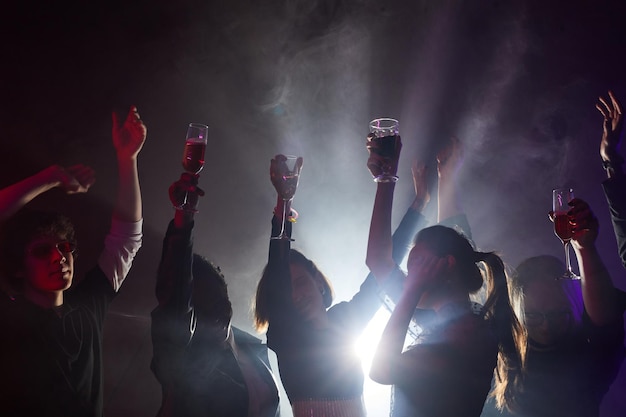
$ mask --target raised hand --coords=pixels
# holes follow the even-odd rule
[[[65,168],[59,165],[53,165],[40,172],[41,178],[52,186],[56,184],[56,187],[60,188],[68,194],[86,193],[95,182],[95,171],[91,168],[85,165],[80,164]]]
[[[460,140],[456,137],[451,137],[449,141],[441,148],[437,154],[438,174],[440,178],[449,178],[453,177],[457,174],[463,163],[464,155],[464,149]]]
[[[428,249],[422,246],[418,245],[411,252],[407,264],[408,274],[405,283],[405,287],[404,291],[425,291],[433,287],[444,283],[443,275],[450,267],[454,261],[451,256],[441,257],[434,254]]]
[[[84,193],[88,191],[91,186],[95,183],[95,171],[90,167],[82,164],[78,164],[69,167],[64,170],[70,177],[68,182],[62,183],[61,187],[69,194],[80,193]]]
[[[279,196],[284,200],[292,200],[297,190],[298,179],[303,165],[303,157],[297,157],[293,170],[290,170],[287,164],[287,156],[278,153],[271,161],[270,168],[270,179]]]
[[[612,92],[608,91],[609,98],[607,99],[600,97],[596,107],[603,116],[603,133],[600,146],[600,154],[603,160],[614,163],[621,163],[623,160],[618,152],[618,147],[620,140],[621,133],[623,125],[623,118],[621,105]]]
[[[112,124],[113,122],[112,133],[113,143],[119,158],[125,158],[132,159],[136,158],[142,147],[146,139],[147,133],[147,129],[139,115],[136,106],[131,106],[124,122],[120,123],[118,116],[114,111],[112,114]]]
[[[428,185],[428,169],[425,164],[416,160],[413,164],[411,169],[415,193],[415,198],[413,204],[413,208],[421,212],[425,206],[430,200],[430,191]]]
[[[200,196],[204,196],[204,191],[198,187],[198,183],[199,175],[185,172],[181,174],[180,179],[173,183],[169,188],[169,194],[170,200],[174,207],[180,207],[190,211],[196,211],[198,200]]]

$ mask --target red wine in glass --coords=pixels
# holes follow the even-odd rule
[[[554,220],[554,228],[556,236],[560,238],[562,242],[570,241],[572,236],[571,228],[567,214],[560,213],[555,215]]]
[[[198,174],[202,169],[204,165],[204,158],[206,147],[206,140],[201,140],[198,138],[187,138],[185,145],[182,163],[183,168],[188,172],[194,174]]]
[[[573,190],[568,188],[559,188],[552,191],[553,207],[553,218],[555,235],[562,241],[565,253],[566,270],[560,279],[581,279],[572,270],[570,260],[570,254],[569,247],[572,236],[572,231],[568,216],[567,214],[570,209],[569,203],[574,197]]]
[[[208,126],[203,124],[191,123],[188,126],[183,155],[182,160],[182,166],[186,172],[196,175],[201,171],[204,166],[205,158],[205,152],[207,143],[208,131]],[[194,206],[189,208],[187,194],[185,194],[182,204],[177,208],[192,211],[196,211]]]

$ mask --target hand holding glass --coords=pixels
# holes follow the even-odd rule
[[[569,247],[572,236],[572,231],[567,212],[572,208],[568,204],[574,197],[573,190],[568,188],[553,189],[553,216],[554,230],[557,237],[562,241],[565,252],[565,256],[566,270],[560,278],[563,279],[581,279],[572,270],[570,260],[570,254]]]
[[[191,174],[196,175],[203,169],[208,135],[208,126],[203,124],[191,123],[188,126],[183,156],[182,161],[182,165],[185,171]],[[183,203],[179,208],[185,208],[187,201],[187,195],[184,196]]]
[[[283,200],[282,208],[281,231],[279,235],[270,239],[289,240],[293,240],[286,234],[287,208],[287,202],[293,199],[297,189],[302,162],[301,158],[291,155],[280,155],[272,162],[276,164],[272,179],[281,199]]]
[[[396,158],[400,149],[396,149],[397,140],[396,139],[399,135],[399,124],[398,120],[390,118],[380,118],[372,120],[369,124],[369,128],[370,134],[368,140],[375,143],[371,150],[386,159],[392,159]],[[373,179],[377,182],[394,182],[398,180],[398,177],[392,173],[390,164],[384,164],[381,168],[382,172]]]

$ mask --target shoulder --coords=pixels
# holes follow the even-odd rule
[[[238,328],[233,326],[231,329],[236,342],[239,345],[256,345],[260,347],[266,346],[262,341],[262,340],[249,333]]]

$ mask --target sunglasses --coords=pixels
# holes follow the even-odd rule
[[[72,254],[76,251],[76,244],[72,242],[66,241],[61,241],[56,243],[42,243],[32,246],[28,251],[28,253],[39,259],[44,259],[48,257],[55,249],[63,255]]]
[[[525,322],[528,327],[537,327],[542,325],[544,321],[549,322],[553,324],[563,324],[569,321],[570,317],[570,311],[556,311],[547,313],[539,312],[525,313]]]

